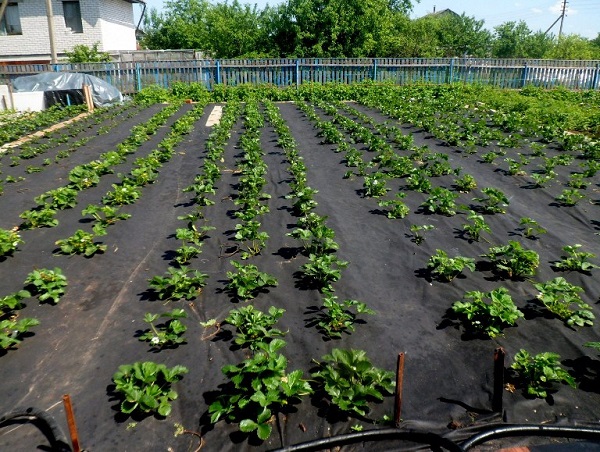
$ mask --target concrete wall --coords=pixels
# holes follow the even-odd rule
[[[99,50],[135,50],[135,26],[133,20],[133,5],[124,0],[79,0],[83,27],[83,33],[74,33],[66,27],[63,15],[63,5],[61,0],[52,0],[54,19],[55,41],[58,55],[71,50],[76,44],[92,45],[96,42],[100,43]],[[31,60],[45,58],[49,59],[50,53],[48,26],[46,14],[45,1],[39,0],[19,0],[18,6],[23,35],[0,36],[0,60],[23,59]]]

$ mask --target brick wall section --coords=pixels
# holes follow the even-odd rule
[[[80,5],[83,28],[83,33],[73,33],[66,27],[63,15],[63,6],[61,0],[52,0],[56,49],[59,56],[79,44],[92,45],[96,42],[100,43],[99,50],[128,50],[135,49],[135,26],[133,22],[133,5],[124,0],[80,0]],[[0,36],[0,60],[20,58],[31,59],[49,58],[50,52],[49,37],[45,1],[41,0],[19,0],[18,5],[23,35]]]

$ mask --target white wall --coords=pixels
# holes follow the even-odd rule
[[[92,45],[96,42],[100,42],[100,50],[135,50],[135,26],[133,20],[133,5],[125,0],[79,0],[82,18],[83,33],[72,33],[66,26],[64,21],[62,0],[52,0],[54,18],[55,42],[59,54],[69,51],[77,44]],[[0,60],[21,59],[49,59],[50,55],[49,34],[44,0],[19,0],[18,5],[23,35],[5,36],[0,36]]]

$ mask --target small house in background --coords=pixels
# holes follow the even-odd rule
[[[422,17],[441,17],[439,18],[448,17],[460,17],[460,15],[448,8],[440,10],[436,10],[436,7],[434,6],[433,12],[429,13]]]
[[[84,45],[91,46],[98,41],[100,51],[132,51],[137,49],[136,36],[137,25],[134,18],[134,4],[145,6],[145,0],[51,0],[53,12],[53,22],[55,47],[59,58],[76,45]],[[49,63],[51,58],[48,17],[45,0],[0,0],[0,12],[2,3],[7,3],[0,21],[0,64],[37,63]]]

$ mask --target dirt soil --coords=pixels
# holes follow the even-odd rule
[[[585,290],[583,297],[599,315],[600,269],[588,274],[555,272],[549,263],[560,259],[562,246],[580,243],[586,251],[599,254],[599,176],[587,190],[590,198],[574,207],[558,207],[553,199],[561,190],[558,184],[535,190],[526,176],[506,176],[500,165],[483,164],[480,157],[445,146],[421,131],[403,125],[419,144],[449,155],[451,165],[475,176],[480,186],[500,188],[511,200],[506,214],[485,216],[493,232],[486,242],[469,242],[459,232],[467,216],[426,215],[419,207],[427,195],[409,191],[405,200],[412,212],[403,220],[389,220],[374,199],[363,197],[362,178],[344,179],[347,168],[334,146],[323,144],[317,130],[293,103],[277,104],[292,132],[307,166],[308,184],[316,190],[317,213],[328,216],[327,225],[335,230],[339,257],[350,264],[335,287],[337,297],[361,300],[377,313],[340,340],[327,341],[309,324],[311,307],[321,305],[321,294],[302,285],[297,273],[305,259],[296,240],[285,235],[295,227],[297,219],[290,210],[288,165],[272,126],[264,126],[261,141],[268,169],[269,213],[260,220],[269,237],[266,249],[251,262],[278,279],[279,286],[259,295],[252,303],[263,311],[274,305],[287,310],[277,327],[288,332],[283,352],[289,359],[288,369],[303,369],[307,375],[313,364],[333,348],[363,348],[376,366],[395,371],[398,352],[406,353],[403,406],[404,428],[431,431],[460,438],[491,422],[528,423],[555,423],[597,425],[600,415],[600,360],[596,351],[583,347],[584,342],[600,340],[597,326],[571,330],[535,303],[536,290],[530,281],[501,280],[480,262],[478,270],[445,283],[432,280],[424,269],[436,249],[477,259],[491,247],[514,239],[540,254],[540,265],[534,281],[546,281],[560,275]],[[205,126],[212,104],[179,146],[172,160],[163,166],[157,182],[144,188],[142,198],[122,210],[133,216],[112,226],[101,241],[108,246],[106,253],[89,258],[58,255],[54,241],[70,236],[77,229],[91,227],[80,211],[90,203],[98,203],[120,173],[128,172],[134,159],[148,154],[167,133],[170,124],[192,106],[185,106],[112,175],[104,176],[98,187],[80,193],[78,207],[58,213],[59,226],[22,232],[23,246],[0,262],[0,295],[20,290],[28,273],[35,268],[61,267],[69,282],[66,294],[55,307],[30,298],[21,315],[38,318],[41,323],[19,347],[0,356],[1,411],[30,406],[47,410],[67,432],[61,401],[63,393],[72,396],[82,446],[89,451],[137,451],[192,450],[197,441],[192,435],[174,438],[175,422],[203,434],[207,451],[265,450],[344,433],[360,420],[339,418],[320,398],[307,398],[287,416],[279,416],[270,440],[261,444],[238,432],[238,426],[220,422],[211,428],[207,421],[207,406],[225,380],[220,367],[244,360],[244,351],[234,349],[227,333],[204,341],[205,329],[198,323],[212,318],[223,319],[236,305],[223,290],[231,260],[239,260],[239,255],[226,257],[237,221],[233,215],[237,175],[233,171],[241,153],[236,144],[243,130],[240,118],[227,146],[214,206],[205,207],[206,223],[215,227],[191,266],[209,275],[207,286],[195,301],[163,304],[148,287],[148,278],[165,273],[179,243],[172,235],[183,223],[176,218],[192,209],[190,194],[181,192],[201,170],[209,128]],[[185,365],[190,371],[176,386],[179,396],[168,419],[120,415],[110,382],[119,365],[141,360]],[[564,366],[577,378],[578,390],[563,385],[546,400],[525,398],[520,389],[504,392],[504,414],[492,413],[493,353],[498,346],[507,350],[507,367],[521,347],[533,353],[552,351],[560,354]],[[71,167],[93,159],[125,139],[133,125],[147,119],[157,106],[132,120],[123,122],[108,135],[92,139],[60,167],[56,165],[28,177],[26,185],[0,196],[0,227],[9,228],[20,224],[19,213],[35,205],[33,197],[64,184]],[[449,314],[450,305],[471,290],[488,291],[505,286],[527,317],[495,339],[470,338]],[[185,345],[155,353],[137,339],[146,312],[161,312],[183,306],[189,314]],[[0,428],[0,450],[47,450],[47,441],[28,425],[13,423]],[[531,217],[549,231],[537,240],[527,240],[518,229],[520,217]],[[411,224],[434,224],[420,247],[411,241]],[[393,399],[389,396],[384,403],[373,405],[372,420],[393,412]],[[390,195],[405,188],[405,179],[389,180]],[[452,189],[452,176],[436,178],[433,184]],[[396,444],[358,445],[379,450],[395,450]],[[471,204],[474,194],[461,194],[456,204]],[[378,121],[388,120],[371,110],[361,107]]]

